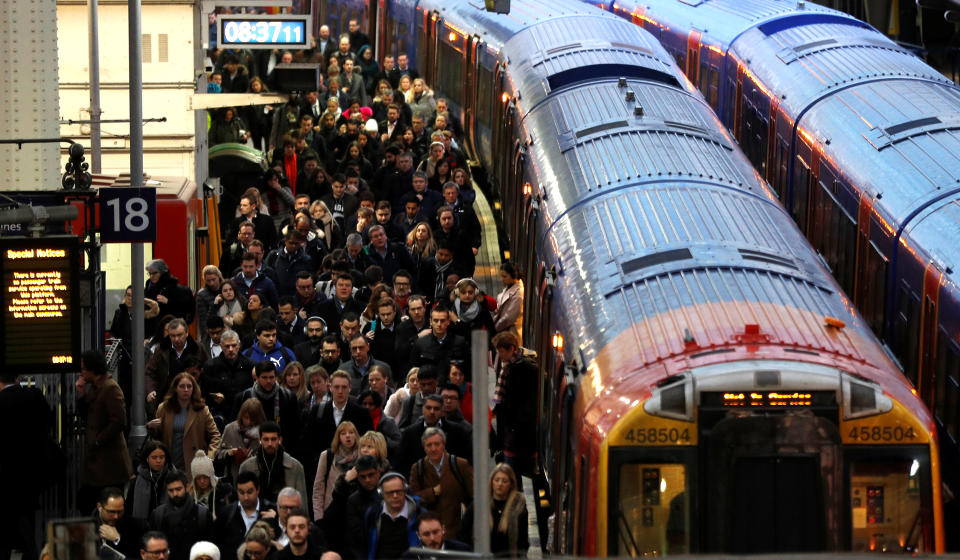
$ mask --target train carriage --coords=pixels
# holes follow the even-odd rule
[[[635,2],[603,2],[605,8],[653,32],[705,94],[725,125],[736,137],[754,165],[767,179],[870,325],[892,351],[940,425],[943,451],[953,473],[960,464],[960,411],[960,294],[954,275],[960,244],[960,167],[957,114],[960,109],[960,87],[872,27],[848,15],[813,4],[771,0],[745,2],[726,0],[684,3],[671,0]]]
[[[586,5],[557,0],[513,0],[511,15],[488,14],[475,2],[419,0],[380,4],[381,21],[413,21],[415,36],[406,38],[419,70],[451,104],[465,125],[465,142],[488,171],[491,192],[498,200],[509,252],[526,269],[527,301],[523,342],[539,354],[539,458],[552,490],[552,550],[564,554],[633,556],[706,552],[758,552],[831,550],[942,551],[944,542],[936,434],[931,416],[780,204],[695,88],[653,37],[632,25]]]

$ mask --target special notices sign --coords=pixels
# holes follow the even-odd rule
[[[21,373],[54,373],[79,371],[80,339],[80,311],[78,307],[78,276],[80,269],[79,238],[63,236],[42,238],[0,238],[0,272],[3,284],[1,299],[3,312],[2,330],[3,350],[0,360],[0,368],[6,371]]]

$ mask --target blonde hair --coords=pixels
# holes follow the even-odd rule
[[[376,431],[370,430],[358,438],[357,446],[358,450],[365,443],[369,443],[376,449],[377,457],[382,466],[386,467],[387,461],[387,453],[388,453],[386,440],[384,435]]]
[[[349,421],[342,421],[338,426],[333,437],[331,444],[331,449],[334,454],[338,453],[341,446],[340,439],[341,433],[347,429],[351,429],[358,437],[357,446],[359,443],[359,434],[357,429],[353,423]]]

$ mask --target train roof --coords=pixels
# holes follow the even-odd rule
[[[647,390],[668,372],[661,364],[684,355],[688,337],[705,351],[733,343],[746,324],[755,324],[773,343],[863,366],[861,373],[909,400],[909,389],[793,223],[705,103],[659,44],[640,28],[582,5],[577,10],[565,2],[550,2],[555,18],[542,14],[504,16],[487,14],[474,4],[449,3],[443,16],[466,33],[476,33],[492,23],[491,37],[500,42],[517,96],[530,173],[537,176],[546,231],[538,231],[538,245],[557,255],[557,299],[562,331],[589,370],[587,384],[596,395],[625,381],[632,390]],[[823,325],[828,315],[847,323],[837,332]],[[601,69],[591,73],[590,62],[596,60]],[[565,73],[577,68],[581,78]]]

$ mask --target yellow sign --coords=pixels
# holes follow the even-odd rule
[[[609,438],[609,445],[614,446],[693,446],[697,445],[697,423],[652,416],[642,411],[642,406],[638,406],[621,420],[611,432]]]
[[[930,439],[928,430],[898,402],[894,401],[894,407],[890,412],[860,419],[841,421],[839,428],[843,444],[860,444],[865,445],[888,444],[928,444]]]

